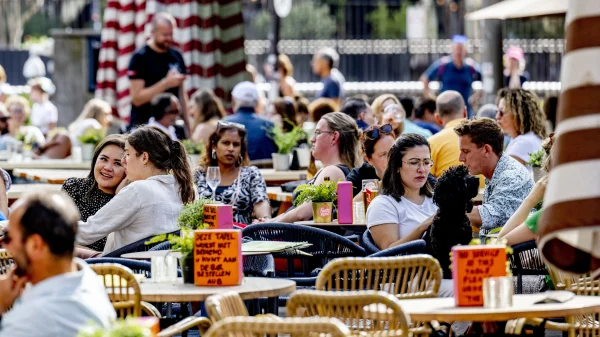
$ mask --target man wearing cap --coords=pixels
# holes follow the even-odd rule
[[[224,118],[224,121],[243,124],[247,132],[248,155],[250,160],[271,159],[271,154],[276,152],[276,148],[272,139],[268,137],[267,133],[275,124],[258,116],[255,109],[258,104],[259,97],[257,88],[255,84],[249,81],[245,81],[238,84],[233,88],[232,95],[232,103],[235,114]]]
[[[441,85],[440,93],[449,90],[455,90],[461,94],[466,104],[469,118],[472,114],[469,99],[472,83],[481,79],[481,76],[478,64],[470,58],[466,57],[467,53],[466,46],[467,39],[465,36],[455,35],[452,40],[452,50],[451,55],[443,57],[433,63],[423,74],[420,79],[424,83],[423,94],[430,97],[429,90],[429,82],[433,80],[439,81]]]

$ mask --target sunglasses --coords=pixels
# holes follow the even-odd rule
[[[222,128],[237,128],[242,130],[246,130],[245,125],[238,123],[233,122],[229,122],[219,121],[217,124],[217,130],[221,129]]]
[[[393,130],[393,128],[391,124],[386,124],[379,127],[373,128],[369,130],[364,133],[365,137],[369,139],[374,140],[378,138],[383,134],[390,134]]]

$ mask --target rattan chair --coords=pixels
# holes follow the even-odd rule
[[[336,292],[309,290],[301,290],[292,294],[287,303],[287,316],[292,317],[329,317],[339,319],[348,326],[353,335],[368,335],[387,334],[397,336],[409,336],[410,318],[402,310],[399,300],[388,293],[381,291]]]
[[[14,263],[13,259],[12,258],[8,252],[4,249],[0,249],[0,275],[7,273],[11,268]]]
[[[368,229],[362,234],[361,239],[359,242],[361,245],[365,250],[368,255],[372,255],[382,250],[377,246],[377,245],[372,237],[372,236],[369,230]]]
[[[359,290],[384,290],[400,299],[415,298],[428,298],[437,297],[442,278],[442,272],[438,261],[429,255],[418,254],[416,255],[381,258],[368,257],[364,258],[343,258],[334,260],[325,266],[318,276],[316,284],[316,290],[350,291]]]
[[[157,235],[153,235],[146,238],[137,241],[115,250],[106,254],[102,255],[102,257],[119,257],[124,254],[136,252],[148,251],[155,246],[163,242],[158,243],[146,244],[147,241],[151,239]],[[179,230],[166,234],[174,234],[179,235],[180,231]]]
[[[401,244],[396,246],[385,249],[373,254],[369,255],[369,257],[385,257],[402,256],[420,254],[426,254],[426,242],[420,239]]]
[[[249,316],[249,313],[244,302],[238,293],[233,291],[228,291],[223,293],[210,296],[205,302],[206,311],[213,322],[217,322],[229,317],[244,316]],[[282,319],[277,316],[272,314],[266,314],[264,315],[257,315],[257,317],[264,317],[267,319],[278,320]]]
[[[512,246],[513,253],[509,257],[510,262],[513,275],[517,276],[517,288],[516,293],[521,295],[523,286],[523,275],[536,276],[543,276],[548,274],[545,264],[537,247],[537,243],[533,240]]]
[[[212,326],[204,337],[256,337],[284,335],[293,337],[297,336],[334,337],[343,337],[350,336],[350,332],[348,328],[338,320],[331,318],[311,318],[307,319],[291,318],[282,319],[281,321],[273,321],[262,318],[250,317],[230,317],[216,323]]]

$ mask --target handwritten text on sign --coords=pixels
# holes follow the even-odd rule
[[[483,306],[483,279],[491,277],[506,276],[506,251],[504,246],[489,246],[462,246],[452,248],[453,256],[452,269],[453,273],[455,298],[457,306]]]
[[[203,209],[204,215],[203,219],[204,223],[209,225],[209,229],[233,229],[233,213],[231,205],[215,204],[207,204],[209,205],[204,205]]]
[[[195,284],[201,286],[224,286],[237,285],[241,283],[243,275],[243,263],[241,251],[241,231],[237,230],[217,230],[203,230],[195,231],[194,263]]]

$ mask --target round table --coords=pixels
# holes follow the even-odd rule
[[[181,258],[181,253],[176,251],[164,250],[158,250],[156,251],[148,251],[129,253],[124,254],[119,257],[123,258],[141,260],[148,260],[154,257],[162,257],[170,253],[170,255],[176,258]],[[263,251],[259,252],[254,251],[246,252],[242,251],[242,256],[248,256],[267,255],[272,253]]]
[[[570,300],[563,303],[533,304],[548,296],[542,292],[538,294],[521,294],[513,296],[513,306],[505,308],[463,307],[456,307],[454,298],[405,299],[400,301],[403,310],[414,321],[430,321],[435,320],[448,322],[457,321],[490,322],[495,321],[504,321],[521,318],[552,318],[570,316],[592,311],[600,312],[600,297],[594,296],[575,296]]]
[[[209,296],[227,291],[234,291],[238,293],[243,300],[263,298],[276,298],[281,295],[292,293],[296,290],[296,282],[286,279],[251,277],[245,277],[241,285],[235,286],[196,286],[193,284],[184,284],[181,278],[174,283],[154,283],[143,280],[140,285],[142,300],[150,302],[204,302]]]

